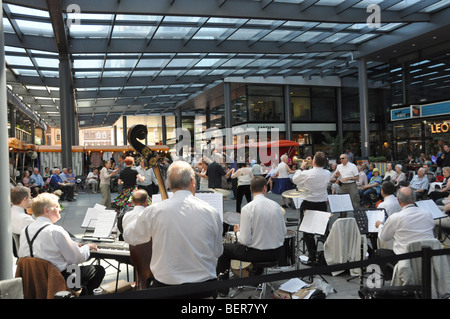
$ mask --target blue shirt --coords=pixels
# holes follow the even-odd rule
[[[36,181],[33,184],[33,186],[37,185],[38,186],[44,186],[44,182],[42,176],[40,174],[36,175],[33,173],[30,177],[30,179],[34,179]]]
[[[55,174],[54,173],[51,177],[50,183],[55,189],[59,189],[60,185],[59,187],[58,183],[62,183],[63,182],[60,176]]]
[[[382,177],[380,176],[373,176],[370,180],[369,185],[374,185],[372,184],[378,183],[378,185],[372,188],[376,190],[378,196],[380,194],[381,190],[381,185],[383,181]]]
[[[429,186],[429,181],[426,175],[425,175],[421,178],[420,179],[418,175],[415,175],[411,181],[409,186],[414,189],[417,190],[422,189],[427,190]]]

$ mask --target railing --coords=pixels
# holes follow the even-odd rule
[[[357,268],[363,268],[373,264],[382,265],[389,263],[395,264],[400,260],[418,258],[422,258],[422,272],[421,295],[421,299],[432,299],[431,283],[432,279],[432,266],[431,261],[432,257],[450,254],[450,249],[444,249],[434,250],[427,246],[423,246],[421,251],[413,252],[394,256],[374,258],[358,261],[326,266],[319,266],[306,269],[287,271],[244,278],[233,279],[193,284],[172,286],[160,288],[153,288],[144,290],[104,295],[84,297],[85,298],[126,299],[155,299],[178,298],[187,295],[220,289],[258,284],[266,282],[271,282],[311,276],[327,274],[336,271],[347,270]],[[361,270],[361,276],[363,275]]]

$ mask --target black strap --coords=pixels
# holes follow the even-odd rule
[[[34,241],[40,232],[45,228],[51,224],[47,224],[38,229],[38,230],[31,240],[30,240],[28,232],[28,225],[25,229],[26,238],[29,246],[30,252],[30,256],[33,257],[34,257],[32,245],[33,245]]]

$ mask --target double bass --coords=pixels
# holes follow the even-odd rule
[[[158,182],[159,191],[163,200],[167,199],[168,195],[166,190],[157,159],[158,159],[157,153],[153,151],[147,146],[140,142],[138,139],[143,140],[147,137],[147,127],[141,124],[138,124],[133,126],[129,129],[127,137],[130,144],[135,150],[137,152],[143,156],[146,162],[148,167],[152,167]],[[130,251],[130,258],[136,273],[136,290],[147,289],[149,281],[153,278],[150,268],[150,264],[152,253],[152,239],[146,243],[134,246],[130,245],[129,247]]]

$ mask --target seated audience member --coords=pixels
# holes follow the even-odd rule
[[[234,243],[227,243],[223,244],[223,254],[219,258],[217,265],[217,272],[220,281],[228,279],[231,260],[238,260],[250,262],[261,262],[278,260],[281,252],[286,234],[286,227],[283,214],[281,208],[278,203],[265,197],[267,189],[265,177],[260,176],[256,176],[252,178],[250,187],[254,197],[252,201],[244,206],[241,211],[241,216],[240,225],[235,225],[235,230],[238,242]],[[224,289],[219,292],[223,296],[228,295],[228,289]]]
[[[389,216],[384,223],[377,220],[375,226],[379,229],[378,236],[380,240],[385,241],[393,240],[393,250],[385,249],[378,249],[375,253],[375,257],[385,257],[395,255],[403,254],[408,252],[407,245],[411,242],[420,240],[435,239],[433,231],[435,225],[434,220],[432,215],[429,211],[423,210],[415,206],[416,197],[415,196],[416,192],[411,187],[401,187],[397,192],[397,198],[401,207],[400,211]]]
[[[379,204],[377,208],[384,208],[388,216],[389,216],[401,210],[401,207],[396,197],[395,196],[395,192],[396,188],[392,182],[390,182],[386,181],[382,183],[381,188],[381,194],[383,198],[383,202]]]
[[[70,183],[72,184],[76,184],[76,178],[74,173],[72,169],[73,168],[68,168],[67,171],[67,173],[65,173],[66,180]]]
[[[137,245],[147,243],[152,239],[153,245],[152,256],[150,266],[154,278],[150,288],[213,281],[217,280],[216,270],[217,258],[223,253],[222,240],[222,223],[220,215],[216,209],[206,202],[194,196],[196,188],[195,174],[190,164],[183,161],[175,161],[168,167],[167,176],[168,185],[173,194],[170,198],[146,207],[135,219],[125,224],[123,236],[125,241],[131,245]],[[217,291],[211,291],[186,297],[194,298],[213,297],[217,295]]]
[[[63,228],[54,224],[61,218],[60,213],[61,209],[57,196],[49,193],[41,193],[32,201],[32,207],[33,213],[36,218],[34,222],[22,230],[20,238],[19,258],[26,257],[33,257],[43,259],[48,261],[55,265],[66,279],[73,273],[67,270],[68,265],[79,264],[88,261],[90,254],[90,250],[96,250],[98,245],[90,243],[81,246],[76,242],[72,240],[69,233]],[[87,288],[85,293],[92,295],[94,289],[99,287],[105,275],[105,271],[103,267],[99,265],[80,265],[80,279],[81,287]],[[33,241],[29,240],[33,237]]]
[[[24,171],[24,176],[22,180],[22,185],[26,187],[29,187],[30,183],[29,185],[30,179],[30,172],[27,170]]]
[[[439,199],[447,197],[450,193],[450,183],[448,183],[448,181],[450,174],[450,167],[445,167],[441,169],[444,177],[444,179],[440,189],[436,189],[430,193],[428,195],[428,199],[429,198],[436,202]]]
[[[30,180],[31,182],[29,186],[31,188],[32,194],[34,197],[41,193],[45,191],[45,186],[43,178],[40,173],[38,168],[36,166],[33,170],[33,174],[30,176]]]
[[[382,179],[380,175],[379,174],[379,170],[378,168],[374,168],[372,172],[373,175],[368,185],[362,187],[361,191],[360,192],[360,196],[362,200],[364,206],[368,207],[371,203],[372,201],[370,195],[375,193],[376,197],[380,195]]]
[[[368,167],[367,176],[368,181],[370,181],[370,179],[372,178],[373,172],[374,167],[375,169],[375,165],[374,163],[370,163]]]
[[[368,183],[368,181],[366,173],[364,173],[362,166],[359,165],[357,166],[359,174],[359,179],[356,183],[358,187],[359,190],[361,190],[364,185],[365,187]]]
[[[393,182],[394,182],[394,184],[397,188],[401,186],[407,186],[407,180],[406,175],[402,170],[402,165],[398,164],[396,165],[395,166],[395,170],[397,174],[397,175]]]
[[[99,178],[98,169],[94,168],[93,171],[88,173],[86,180],[88,186],[92,187],[93,194],[98,192]]]
[[[423,168],[419,168],[416,175],[415,174],[411,181],[409,186],[414,190],[417,199],[422,199],[426,194],[428,190],[429,184],[428,178],[425,175],[425,169]]]
[[[391,181],[393,182],[397,176],[397,174],[395,170],[393,168],[391,163],[387,163],[386,167],[386,171],[383,180],[386,181]]]
[[[11,217],[12,233],[19,235],[24,228],[33,222],[34,222],[34,218],[25,211],[30,208],[32,199],[30,189],[24,186],[17,186],[11,189]]]
[[[58,168],[54,168],[54,173],[51,178],[50,183],[54,190],[56,190],[60,189],[63,193],[62,197],[61,195],[61,200],[67,199],[69,201],[75,201],[74,194],[75,185],[67,182],[63,182],[60,176],[60,171]]]
[[[426,163],[422,166],[425,170],[425,175],[426,175],[428,179],[430,184],[436,181],[436,174],[433,172],[431,170],[430,164]]]

